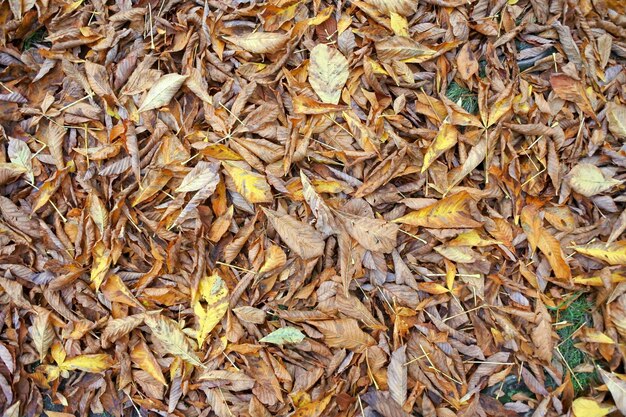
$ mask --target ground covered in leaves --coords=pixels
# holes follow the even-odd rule
[[[560,416],[593,417],[626,413],[626,269],[626,146],[626,12],[620,0],[224,0],[5,0],[0,4],[0,413],[6,417],[119,416],[350,416],[387,417]]]

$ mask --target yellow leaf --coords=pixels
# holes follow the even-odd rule
[[[110,249],[109,251],[101,240],[94,245],[92,252],[93,260],[90,277],[91,281],[94,285],[96,291],[98,291],[107,273],[108,273],[111,261],[110,254]]]
[[[448,290],[452,291],[457,270],[456,267],[453,262],[449,261],[448,259],[444,259],[444,263],[446,267],[446,286]]]
[[[330,394],[318,401],[311,402],[301,407],[296,410],[292,417],[319,417],[323,412],[329,403],[333,395]]]
[[[221,320],[228,309],[228,290],[224,282],[219,275],[215,274],[203,278],[199,284],[195,302],[193,306],[194,312],[198,318],[199,322],[199,327],[197,337],[198,345],[201,347],[206,338],[213,329]],[[203,300],[207,304],[206,307],[202,304]]]
[[[139,189],[136,193],[133,194],[131,206],[134,207],[153,196],[162,189],[173,176],[170,170],[163,169],[151,169],[143,179]]]
[[[261,274],[274,270],[285,265],[287,258],[284,252],[279,246],[275,245],[271,245],[268,249],[265,255],[265,261],[263,265],[259,270],[258,273]]]
[[[407,19],[403,16],[397,13],[392,11],[390,14],[391,27],[394,33],[398,36],[404,36],[409,37],[408,24]]]
[[[513,102],[514,95],[512,93],[512,83],[509,87],[501,94],[499,99],[494,103],[489,112],[487,126],[485,127],[489,127],[494,124],[511,109]]]
[[[101,288],[104,295],[108,300],[124,304],[144,310],[143,305],[137,300],[117,274],[111,274]]]
[[[264,203],[273,201],[270,187],[263,175],[246,170],[231,162],[223,161],[223,165],[226,170],[234,182],[236,190],[247,200],[251,203]]]
[[[215,159],[222,160],[242,160],[242,157],[237,153],[226,146],[222,144],[215,144],[202,148],[200,151],[201,154]]]
[[[133,347],[130,353],[131,360],[137,364],[142,369],[163,385],[168,385],[161,370],[161,367],[143,339]]]
[[[429,147],[424,157],[423,165],[421,171],[422,173],[426,171],[434,161],[446,151],[452,148],[457,142],[458,131],[449,122],[444,122],[440,128],[439,132]]]
[[[445,198],[431,205],[405,215],[393,221],[399,223],[430,228],[471,228],[480,227],[482,224],[470,217],[467,207],[470,197],[469,193],[464,191]]]
[[[578,276],[573,279],[574,284],[593,286],[604,286],[605,284],[601,276],[596,276],[588,277]],[[626,281],[626,276],[622,275],[618,273],[611,273],[609,279],[607,280],[609,284],[614,284]]]
[[[626,265],[626,241],[622,240],[608,244],[603,242],[598,242],[589,244],[582,246],[577,246],[573,249],[582,254],[605,262],[611,265]]]
[[[84,355],[80,355],[66,360],[63,363],[59,364],[59,368],[63,371],[78,370],[86,372],[98,373],[108,369],[114,364],[113,360],[108,354],[88,354]]]
[[[500,241],[491,239],[485,239],[475,230],[471,230],[460,234],[455,238],[447,243],[448,246],[473,246],[480,247],[492,245],[503,244]]]
[[[613,407],[604,407],[600,406],[597,402],[591,399],[581,397],[573,401],[572,406],[572,410],[575,417],[601,417],[607,415],[613,411]]]
[[[419,283],[418,284],[418,289],[425,292],[430,294],[437,295],[448,293],[449,291],[447,288],[442,285],[435,282],[421,282]]]

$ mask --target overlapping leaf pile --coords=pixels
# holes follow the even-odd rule
[[[0,3],[0,408],[5,416],[254,416],[599,416],[626,412],[624,349],[626,341],[626,186],[626,20],[619,0],[351,0],[195,1],[9,0]]]

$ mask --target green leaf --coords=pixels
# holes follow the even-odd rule
[[[260,338],[260,342],[270,343],[282,345],[283,344],[296,344],[301,342],[305,337],[300,330],[292,327],[285,327],[276,330],[261,339]]]

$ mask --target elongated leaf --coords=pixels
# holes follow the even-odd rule
[[[228,41],[249,52],[260,54],[273,53],[278,51],[288,42],[289,38],[286,34],[269,32],[254,32],[252,33],[240,36],[229,36],[223,37]]]
[[[397,234],[400,227],[396,224],[379,219],[374,219],[358,216],[348,213],[341,212],[338,217],[342,222],[349,234],[361,245],[367,249],[373,251],[387,253],[391,253],[396,246]]]
[[[434,161],[446,151],[452,148],[457,142],[458,131],[450,124],[445,121],[440,128],[439,132],[429,147],[424,157],[423,165],[421,171],[422,173],[426,171]]]
[[[416,226],[421,226],[429,228],[471,228],[480,227],[481,223],[471,218],[468,211],[467,206],[471,195],[464,191],[463,192],[447,197],[431,205],[410,213],[406,215],[394,220],[394,222]]]
[[[188,77],[178,74],[173,73],[162,76],[151,88],[144,99],[138,111],[142,112],[159,108],[167,105],[178,91]]]
[[[573,247],[577,252],[604,262],[610,265],[626,265],[626,241],[622,240],[608,244],[603,242],[596,242],[581,246]]]

